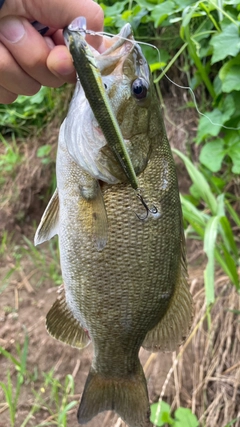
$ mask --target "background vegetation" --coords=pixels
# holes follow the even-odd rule
[[[238,0],[213,0],[203,1],[181,0],[155,0],[119,1],[108,0],[99,2],[105,13],[105,30],[115,34],[127,21],[131,24],[137,40],[151,43],[158,47],[161,56],[150,46],[142,46],[154,75],[159,97],[164,101],[164,87],[173,85],[167,79],[166,75],[183,88],[178,90],[178,95],[186,100],[184,108],[200,112],[195,136],[186,142],[185,150],[174,149],[174,154],[183,164],[191,182],[187,193],[181,196],[186,238],[201,241],[206,257],[204,268],[205,301],[204,310],[198,320],[207,319],[208,335],[212,333],[211,326],[214,322],[213,314],[218,300],[216,296],[216,272],[222,271],[237,299],[240,291],[239,275],[240,261],[239,257],[240,221],[240,95],[240,8]],[[38,94],[29,98],[21,96],[11,106],[0,105],[1,143],[0,157],[2,197],[1,204],[5,207],[14,204],[23,194],[20,189],[16,194],[9,182],[19,178],[20,165],[30,168],[25,141],[34,138],[41,142],[35,146],[34,155],[40,160],[37,177],[47,176],[45,185],[35,191],[43,205],[55,186],[54,166],[55,162],[55,146],[47,135],[54,121],[58,125],[65,114],[72,90],[44,88]],[[77,402],[73,399],[69,402],[67,397],[74,394],[74,378],[68,374],[63,384],[54,378],[53,372],[43,373],[42,385],[34,394],[34,402],[21,427],[27,425],[32,416],[43,404],[42,389],[49,389],[50,399],[45,404],[52,415],[52,421],[41,425],[67,426],[67,414]],[[19,397],[22,385],[34,381],[34,373],[28,371],[27,362],[28,341],[27,334],[22,348],[17,348],[18,356],[14,357],[4,347],[0,347],[0,354],[15,367],[14,374],[8,372],[6,381],[0,383],[9,413],[9,426],[17,426],[16,419]],[[188,408],[179,407],[173,413],[169,404],[162,402],[161,407],[157,404],[152,405],[152,420],[157,426],[170,425],[177,427],[208,425],[205,418],[196,417]],[[50,244],[51,259],[46,258],[46,254],[35,249],[29,240],[25,238],[25,249],[38,269],[45,272],[42,281],[46,275],[57,285],[61,282],[55,245]],[[18,268],[24,247],[15,254],[14,266],[7,271],[1,286],[0,292],[4,291],[12,274]],[[23,209],[19,204],[13,213],[20,228],[25,220],[26,202]],[[12,241],[11,233],[3,230],[0,251],[3,256],[7,247]],[[222,426],[239,425],[239,413]],[[235,321],[240,311],[231,308]],[[237,345],[235,351],[240,351]]]

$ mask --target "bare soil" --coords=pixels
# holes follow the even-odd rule
[[[24,144],[22,150],[28,150],[26,161],[20,166],[13,180],[5,189],[10,198],[6,197],[1,216],[1,231],[8,230],[11,237],[1,248],[0,271],[1,282],[0,287],[0,346],[19,360],[18,345],[22,348],[27,335],[29,339],[25,381],[22,385],[17,407],[16,427],[22,426],[38,395],[38,409],[30,418],[26,425],[35,427],[40,425],[57,426],[54,399],[51,395],[53,388],[46,386],[46,374],[53,370],[55,378],[63,385],[67,375],[71,374],[75,380],[74,394],[68,396],[67,402],[80,400],[92,357],[91,345],[80,352],[55,340],[47,334],[45,327],[45,316],[56,298],[56,281],[60,284],[60,270],[55,248],[50,244],[45,244],[34,253],[25,236],[32,242],[36,226],[32,226],[33,221],[38,222],[46,202],[42,200],[50,183],[53,164],[43,166],[40,159],[36,159],[36,148],[46,140],[45,133],[41,138]],[[206,261],[200,241],[187,241],[187,247],[189,266],[189,280],[195,303],[195,316],[191,335],[177,353],[157,353],[151,354],[141,349],[140,356],[145,372],[148,384],[150,402],[156,402],[161,395],[175,409],[179,406],[189,407],[198,417],[201,426],[212,427],[224,427],[234,419],[233,426],[240,427],[240,333],[239,322],[240,298],[226,277],[218,272],[216,278],[216,302],[210,314],[206,314],[204,295],[203,273]],[[197,122],[195,113],[179,107],[179,98],[172,95],[165,98],[166,111],[165,118],[170,143],[182,151],[193,150],[189,142],[194,135]],[[102,413],[85,426],[123,427],[124,423],[111,413]],[[16,386],[17,372],[13,363],[6,357],[0,354],[0,381],[7,382],[7,372],[10,372],[14,390]],[[7,403],[0,388],[0,427],[11,427]],[[187,192],[190,184],[188,177],[181,163],[176,158],[181,192]],[[54,160],[58,132],[56,128],[46,131],[53,146],[52,156]],[[73,427],[78,425],[76,419],[77,405],[68,412],[67,425]],[[14,185],[18,190],[14,197]]]

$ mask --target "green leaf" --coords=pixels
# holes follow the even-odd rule
[[[183,161],[193,182],[196,186],[199,193],[209,209],[210,209],[212,214],[216,216],[217,210],[217,201],[211,190],[209,185],[202,173],[198,171],[196,167],[193,164],[190,159],[189,159],[182,153],[178,150],[176,149],[172,149],[172,151],[178,155]]]
[[[230,279],[237,289],[239,289],[239,284],[240,286],[239,280],[239,276],[237,268],[237,265],[235,261],[224,245],[222,245],[223,254],[224,254],[225,263],[228,269],[228,274]]]
[[[110,16],[106,16],[104,19],[104,27],[109,27],[114,25],[115,21],[115,20],[114,18]]]
[[[183,29],[188,25],[192,18],[195,12],[196,8],[197,7],[186,7],[183,11],[182,27]],[[182,38],[184,38],[184,32],[183,32],[181,28],[181,36],[183,36]]]
[[[207,215],[203,212],[197,209],[190,201],[186,199],[182,196],[179,197],[181,197],[182,209],[184,220],[185,220],[190,224],[192,228],[203,241],[206,224],[206,223],[209,217],[208,215]]]
[[[221,60],[225,58],[230,55],[231,56],[235,56],[239,53],[240,46],[239,27],[233,23],[225,26],[225,27],[221,33],[213,36],[210,43],[213,47],[213,53],[211,61],[212,64]]]
[[[16,369],[20,369],[21,367],[21,365],[19,361],[10,354],[12,353],[10,353],[2,347],[0,347],[0,354],[1,354],[8,359],[15,365]]]
[[[45,157],[49,155],[52,149],[52,146],[48,144],[44,145],[38,148],[37,153],[37,157]]]
[[[219,133],[221,129],[223,122],[223,115],[221,111],[217,108],[213,110],[214,111],[204,113],[204,116],[201,116],[198,127],[196,143],[198,144],[204,140],[208,135],[217,136]]]
[[[223,427],[230,427],[236,425],[235,423],[240,420],[240,417],[238,417],[232,420]],[[239,0],[237,0],[237,3],[239,3]]]
[[[230,157],[233,163],[232,172],[236,174],[240,174],[240,139],[238,144],[236,144],[228,149],[228,154]]]
[[[152,423],[159,427],[163,426],[166,423],[173,425],[174,420],[171,418],[170,413],[170,409],[171,411],[170,405],[163,401],[160,402],[162,403],[156,403],[151,405],[151,415],[150,419]]]
[[[104,10],[104,15],[108,17],[108,16],[112,17],[121,14],[124,9],[125,5],[128,1],[126,0],[125,1],[117,2],[111,6],[107,6],[103,3],[100,3],[101,8]]]
[[[224,140],[219,138],[213,141],[206,143],[202,149],[199,158],[200,162],[213,172],[218,172],[221,168],[222,161],[225,155],[224,150],[223,152],[224,144]]]
[[[176,420],[174,424],[174,427],[198,427],[199,425],[199,423],[196,416],[192,413],[192,411],[188,408],[179,407],[175,412],[174,417],[175,415]]]
[[[221,104],[221,109],[223,116],[222,115],[223,123],[224,123],[230,119],[234,113],[236,109],[236,107],[233,95],[232,94],[228,94],[223,101],[222,106]]]
[[[208,222],[209,216],[202,211],[198,210],[192,203],[183,196],[180,196],[181,200],[182,207],[184,208],[186,213],[187,213],[189,222],[192,224],[192,223],[196,223],[197,224],[205,229],[206,224],[207,220]]]
[[[150,64],[150,69],[152,73],[165,67],[166,65],[166,63],[164,62],[155,62],[157,63]]]
[[[205,289],[206,301],[208,305],[214,302],[214,258],[215,260],[214,252],[216,244],[217,233],[218,229],[219,221],[219,216],[212,216],[209,220],[206,226],[204,238],[204,250],[208,258],[208,262],[205,270],[204,271],[204,277]]]
[[[169,15],[173,13],[175,9],[175,5],[173,1],[167,0],[162,3],[156,6],[155,7],[151,13],[151,17],[153,18],[155,28],[156,28],[161,25],[161,24],[168,16]]]
[[[217,261],[225,273],[227,274],[231,281],[236,287],[239,291],[240,287],[238,273],[236,269],[236,265],[232,266],[232,261],[233,261],[231,257],[227,256],[226,261],[217,249],[215,249],[215,257]]]
[[[237,213],[231,205],[227,199],[225,203],[226,205],[226,207],[228,211],[231,216],[231,217],[238,227],[240,227],[240,218]]]
[[[238,174],[240,173],[240,132],[235,130],[236,131],[227,131],[225,134],[225,139],[224,137],[225,145],[227,146],[225,150],[225,154],[229,156],[231,159],[233,163],[232,172]]]
[[[235,242],[231,227],[229,222],[226,216],[222,216],[221,218],[220,216],[220,233],[222,236],[224,242],[229,252],[232,251],[232,252],[236,258],[237,259],[239,255],[239,252]]]
[[[196,0],[175,0],[175,2],[183,11],[183,13],[186,7],[187,9],[187,6],[194,5],[196,4]]]
[[[228,93],[233,91],[234,90],[240,91],[240,77],[239,79],[240,73],[240,64],[238,65],[233,65],[226,71],[224,79],[222,83],[222,91]]]
[[[156,0],[151,2],[144,0],[138,0],[137,4],[143,8],[147,9],[149,11],[154,10],[156,7],[158,1]]]

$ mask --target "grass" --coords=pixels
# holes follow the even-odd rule
[[[42,411],[43,406],[45,410],[47,410],[49,415],[45,421],[34,426],[37,427],[51,425],[55,425],[59,427],[67,427],[67,415],[78,402],[74,400],[68,401],[70,396],[74,394],[74,378],[69,373],[62,383],[54,377],[54,370],[41,374],[42,378],[42,382],[40,386],[34,388],[34,376],[37,381],[37,376],[28,371],[27,366],[27,357],[29,345],[29,340],[26,334],[22,350],[17,345],[19,352],[19,359],[13,357],[11,353],[0,347],[0,355],[6,358],[15,369],[13,375],[8,368],[6,382],[0,382],[0,386],[5,397],[6,406],[2,406],[9,411],[9,419],[11,427],[18,425],[17,418],[17,412],[21,406],[20,399],[20,395],[23,388],[31,386],[32,400],[28,414],[22,422],[21,427],[27,426],[29,422],[37,412]]]

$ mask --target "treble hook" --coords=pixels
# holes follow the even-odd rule
[[[142,196],[138,193],[137,196],[146,210],[146,215],[143,217],[139,215],[136,212],[136,216],[137,216],[139,220],[143,221],[147,219],[150,212],[152,214],[156,214],[158,213],[158,209],[153,205],[154,206],[150,209],[147,204],[144,200]]]

